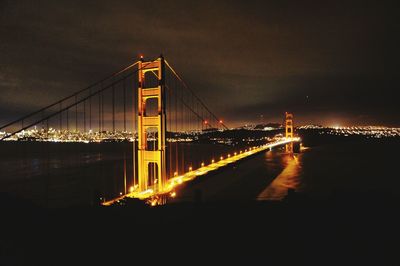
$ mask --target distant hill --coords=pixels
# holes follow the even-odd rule
[[[202,130],[203,132],[207,132],[218,131],[218,128],[207,128]]]
[[[281,124],[277,123],[269,123],[265,124],[259,124],[254,127],[254,129],[259,130],[264,130],[265,128],[272,129],[276,129],[281,127]]]

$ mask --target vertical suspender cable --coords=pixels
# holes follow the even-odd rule
[[[174,108],[175,116],[174,122],[175,128],[175,141],[174,145],[175,151],[175,172],[177,173],[179,172],[179,168],[178,149],[178,144],[177,139],[178,141],[178,134],[177,136],[178,130],[178,116],[177,97],[177,92],[175,92],[174,100],[175,104]],[[177,86],[176,80],[174,77],[174,90],[178,91]]]
[[[124,132],[126,132],[126,78],[124,78],[123,81],[123,112],[124,114],[123,113],[124,119]]]
[[[137,85],[138,87],[138,81],[137,83],[134,77],[133,80],[133,85],[132,104],[132,114],[133,120],[132,118],[133,126],[132,130],[133,146],[133,185],[136,186],[136,169],[137,165],[136,160],[136,139],[135,135],[136,123],[137,114],[136,109],[137,99],[136,101],[136,96],[138,93],[139,87],[136,88]]]
[[[98,97],[98,130],[100,136],[101,130],[101,95],[99,92]]]
[[[84,110],[83,114],[84,116],[84,132],[86,132],[86,101],[85,99],[83,108]]]
[[[114,134],[115,132],[115,88],[113,84],[112,86],[112,130]]]
[[[75,95],[75,132],[79,131],[78,130],[78,108],[77,99],[77,95]]]
[[[104,120],[104,94],[105,93],[101,92],[101,120],[102,130],[101,130],[102,132],[105,131]]]
[[[168,145],[169,161],[169,168],[168,166],[169,172],[168,177],[171,178],[172,174],[172,149],[171,145],[172,131],[171,119],[172,121],[171,114],[171,89],[168,89],[168,96],[167,103],[168,107],[167,112],[167,118],[168,122],[167,129],[169,129],[169,136],[167,136],[167,140],[169,139]],[[168,84],[170,84],[169,81]],[[169,78],[169,75],[168,76]]]
[[[60,102],[59,107],[60,111],[59,118],[59,130],[62,131],[62,111],[61,113],[62,107],[62,102]]]
[[[89,100],[89,130],[92,130],[92,97],[90,97]],[[88,95],[91,95],[91,88],[89,92],[90,94]]]

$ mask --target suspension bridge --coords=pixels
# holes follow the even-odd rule
[[[17,140],[22,141],[39,141],[44,143],[65,142],[99,143],[117,141],[131,143],[130,151],[123,150],[123,167],[119,175],[123,180],[120,192],[101,197],[102,205],[110,205],[127,197],[145,200],[152,205],[165,204],[167,197],[175,197],[177,187],[183,183],[217,170],[255,154],[279,146],[285,146],[287,152],[293,153],[293,143],[301,141],[294,135],[292,114],[286,112],[284,121],[285,135],[279,138],[253,138],[245,137],[230,130],[222,119],[211,110],[204,101],[199,98],[167,60],[161,56],[152,60],[146,60],[142,57],[137,62],[125,67],[89,86],[38,110],[1,126],[0,131],[1,141]]]

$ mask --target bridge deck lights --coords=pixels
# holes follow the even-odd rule
[[[253,151],[249,151],[245,150],[247,153],[242,152],[240,156],[233,158],[229,160],[223,160],[223,156],[221,156],[221,160],[218,164],[214,164],[215,160],[212,158],[212,165],[204,166],[202,162],[202,168],[200,168],[196,171],[190,171],[181,176],[177,176],[178,172],[174,172],[175,177],[170,179],[164,188],[163,192],[157,191],[153,191],[152,189],[148,189],[144,191],[134,191],[139,185],[135,185],[132,190],[130,188],[131,193],[127,195],[122,195],[116,199],[112,200],[108,202],[104,202],[103,205],[107,206],[125,197],[132,197],[141,199],[156,198],[160,194],[166,194],[172,197],[174,192],[174,188],[184,182],[192,180],[198,176],[201,176],[211,171],[213,171],[219,168],[261,151],[267,150],[273,147],[287,144],[294,141],[299,141],[299,138],[293,138],[291,139],[283,138],[281,139],[269,144],[263,145],[257,148],[253,147]],[[153,206],[154,206],[160,203],[157,201],[153,203],[151,199],[147,202]]]

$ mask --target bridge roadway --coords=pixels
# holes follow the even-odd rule
[[[170,194],[173,198],[175,195],[174,189],[186,182],[193,180],[199,176],[203,176],[220,168],[228,165],[250,156],[273,148],[279,146],[287,144],[291,142],[299,142],[301,138],[295,137],[293,138],[283,138],[273,142],[268,143],[264,145],[249,148],[245,150],[238,153],[235,153],[225,158],[219,158],[219,160],[203,166],[199,168],[185,173],[185,174],[174,177],[168,180],[164,190],[162,193],[156,193],[151,189],[146,190],[141,192],[135,191],[131,191],[131,192],[114,199],[102,203],[105,207],[113,204],[127,197],[132,198],[138,198],[144,200],[155,196],[159,194]],[[152,204],[153,205],[157,204],[155,200]]]

